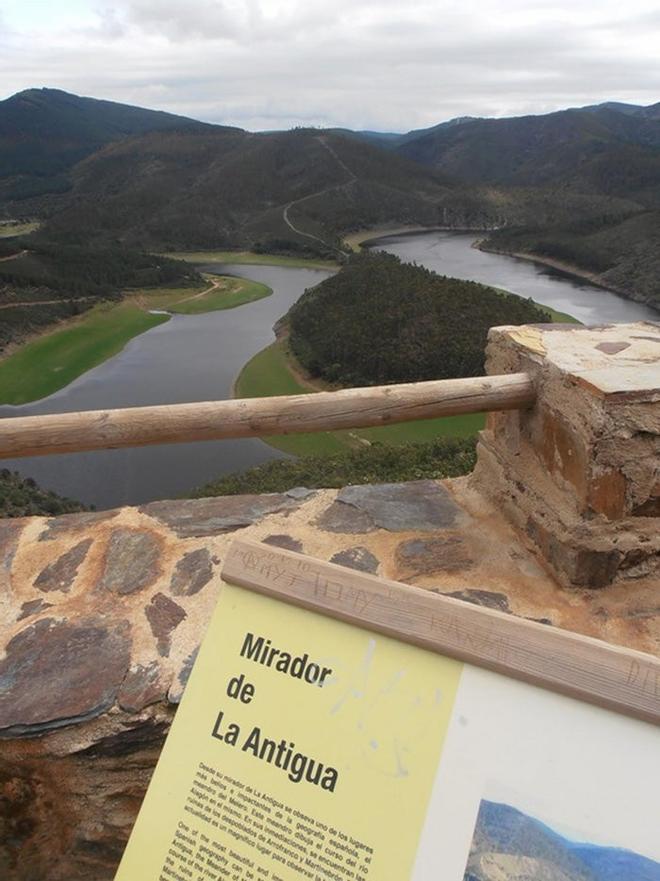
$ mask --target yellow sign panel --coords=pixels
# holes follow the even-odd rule
[[[227,585],[223,591],[116,877],[116,881],[216,881],[342,881],[410,878],[437,768],[463,667],[459,662]]]

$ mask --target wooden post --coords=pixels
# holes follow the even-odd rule
[[[149,445],[324,431],[375,426],[467,413],[524,408],[532,405],[536,398],[535,385],[527,373],[434,381],[385,386],[348,389],[312,394],[69,413],[0,419],[0,459]]]

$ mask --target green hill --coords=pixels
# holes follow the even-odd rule
[[[567,199],[593,200],[593,211],[562,218],[541,213],[522,222],[505,214],[486,246],[505,251],[518,251],[565,261],[584,271],[597,273],[602,284],[610,286],[639,301],[660,306],[660,260],[658,250],[660,223],[660,104],[645,108],[611,102],[600,105],[544,115],[507,119],[467,119],[405,136],[395,148],[399,153],[441,173],[475,186],[493,185],[511,194],[514,188],[533,188],[540,206],[545,195],[552,194],[553,203],[564,194]]]
[[[406,136],[396,148],[401,155],[455,178],[472,183],[484,183],[508,187],[532,187],[561,185],[567,190],[630,197],[637,191],[660,185],[660,122],[652,108],[639,108],[633,113],[614,109],[617,105],[602,105],[597,107],[562,111],[544,115],[502,119],[472,119],[458,120]],[[625,173],[615,173],[621,165],[625,165]],[[606,169],[614,173],[614,181],[606,174]]]
[[[0,206],[6,206],[7,210],[24,214],[33,209],[36,198],[68,191],[70,187],[69,171],[77,162],[111,142],[129,136],[156,130],[161,131],[201,124],[189,119],[170,114],[107,101],[77,96],[57,89],[28,89],[0,102]]]
[[[90,248],[60,243],[53,244],[36,237],[22,243],[30,249],[25,251],[15,240],[5,240],[0,252],[18,253],[14,259],[0,261],[0,354],[9,343],[14,343],[61,320],[73,317],[104,301],[120,301],[122,289],[169,285],[175,283],[188,284],[200,278],[188,264],[115,246]]]
[[[266,134],[206,130],[152,134],[111,145],[80,163],[73,172],[74,188],[68,207],[51,220],[46,232],[61,239],[112,238],[133,245],[178,249],[216,247],[268,247],[328,254],[337,249],[337,230],[389,221],[438,225],[444,218],[457,225],[480,225],[482,205],[439,176],[411,162],[350,138],[308,130]]]
[[[522,253],[562,261],[594,274],[595,281],[619,291],[634,300],[645,303],[660,310],[660,211],[647,211],[619,221],[605,222],[575,223],[564,226],[554,226],[504,229],[492,232],[484,244],[484,249],[510,253]]]
[[[367,252],[353,258],[340,272],[304,294],[289,312],[290,346],[296,357],[311,374],[344,385],[366,385],[482,375],[484,368],[484,352],[488,328],[499,325],[549,322],[549,315],[528,301],[476,283],[440,276],[424,268],[401,262],[397,257],[381,252]]]
[[[206,129],[150,134],[112,144],[77,165],[72,174],[74,187],[65,207],[46,225],[45,234],[63,241],[115,240],[131,246],[178,250],[212,248],[255,248],[265,251],[335,256],[340,248],[340,236],[352,230],[388,224],[480,228],[524,223],[537,218],[556,223],[576,217],[628,216],[637,206],[622,200],[527,190],[502,191],[486,187],[466,186],[379,147],[335,133],[302,130],[265,134]]]

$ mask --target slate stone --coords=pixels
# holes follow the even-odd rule
[[[508,598],[505,594],[491,591],[476,589],[466,589],[442,594],[445,596],[457,599],[487,608],[506,613],[511,614]]]
[[[332,533],[357,535],[372,532],[376,529],[368,514],[351,505],[336,500],[323,512],[316,518],[315,525],[324,531]]]
[[[444,487],[430,480],[419,480],[405,483],[357,486],[349,486],[340,491],[334,504],[318,519],[317,524],[326,531],[352,534],[380,529],[396,532],[405,531],[433,531],[454,525],[460,510]],[[345,508],[354,509],[352,513]]]
[[[596,345],[595,348],[607,354],[616,354],[630,347],[630,343],[621,341],[617,342],[609,342],[605,341]]]
[[[139,755],[161,749],[170,726],[167,722],[144,719],[117,733],[100,738],[90,746],[78,751],[77,755],[89,758],[122,759],[131,756],[134,761],[139,761]],[[105,838],[103,842],[84,840],[79,843],[87,854],[91,851],[98,853],[100,848],[112,857],[107,862],[111,872],[115,870],[125,847],[123,841],[108,842]],[[122,763],[110,765],[113,769],[121,766]],[[112,877],[106,873],[102,877]],[[85,859],[86,866],[89,860]],[[153,770],[152,765],[149,770]]]
[[[181,538],[209,536],[234,531],[252,525],[268,514],[294,510],[300,506],[301,500],[291,497],[287,494],[262,494],[219,497],[191,500],[154,502],[139,508],[142,512],[160,521],[172,529]]]
[[[293,499],[300,500],[305,500],[315,495],[316,495],[317,491],[306,487],[295,487],[288,490],[285,494],[289,497]]]
[[[356,546],[336,553],[331,557],[330,562],[356,570],[373,574],[377,572],[379,564],[379,560],[366,547]]]
[[[122,595],[130,594],[143,589],[154,582],[159,576],[160,541],[150,532],[121,528],[113,530],[109,542],[102,574],[97,587]]]
[[[40,598],[35,600],[23,603],[21,607],[21,612],[17,619],[19,621],[32,616],[53,606],[54,605]]]
[[[58,591],[69,592],[72,586],[80,566],[85,559],[88,551],[94,541],[90,538],[80,542],[63,554],[55,561],[44,568],[34,582],[34,586],[43,592]]]
[[[301,553],[303,552],[303,543],[299,540],[287,534],[272,534],[263,539],[263,543],[273,546]]]
[[[16,521],[0,522],[0,590],[5,586],[7,578],[11,572],[11,568],[13,560],[23,528],[23,523]]]
[[[0,737],[12,737],[36,734],[97,716],[111,707],[129,666],[131,644],[129,624],[126,620],[110,628],[102,619],[91,618],[75,623],[47,617],[27,626],[8,643],[5,656],[0,663]]]
[[[211,580],[213,573],[213,567],[211,555],[207,549],[204,548],[186,553],[177,563],[170,584],[170,591],[177,596],[188,596],[196,594]]]
[[[175,681],[170,688],[167,696],[170,703],[175,704],[179,704],[181,700],[198,654],[199,650],[199,645],[187,656]]]
[[[453,572],[472,568],[474,561],[463,538],[454,534],[429,538],[416,538],[402,542],[396,549],[395,558],[398,565],[407,576],[414,576],[429,575],[439,572]]]
[[[157,661],[152,661],[148,666],[136,665],[129,670],[118,694],[118,702],[121,708],[129,712],[139,712],[147,706],[165,699],[166,690],[161,681],[161,668]]]
[[[44,541],[58,539],[67,534],[81,532],[86,528],[112,519],[117,516],[118,510],[109,510],[111,511],[89,512],[61,515],[48,521],[46,526],[39,536],[39,541]]]
[[[153,633],[157,640],[157,646],[160,656],[169,656],[171,634],[186,616],[185,611],[176,603],[162,593],[157,593],[145,609],[145,613]]]

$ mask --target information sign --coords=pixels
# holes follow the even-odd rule
[[[399,620],[403,640],[373,630],[395,629],[378,620],[378,597],[387,594],[395,616],[401,611],[398,590],[419,592],[347,571],[293,554],[242,542],[233,548],[224,575],[273,597],[228,583],[224,587],[115,881],[356,881],[500,881],[543,878],[611,881],[615,862],[619,878],[660,881],[660,733],[656,726],[408,643],[424,641]],[[508,651],[517,657],[515,639],[498,649],[500,661],[489,659],[499,638],[489,622],[489,649],[475,624],[472,635],[482,647],[466,646],[465,653],[480,651],[489,666],[515,666]],[[628,672],[632,693],[640,676],[656,671],[654,659],[631,652],[621,657],[614,648],[613,667]],[[655,713],[652,700],[632,712],[651,718]],[[459,604],[437,609],[446,625]],[[409,622],[422,622],[409,602]],[[571,692],[570,684],[553,682],[553,687]],[[359,615],[365,626],[342,619]]]

